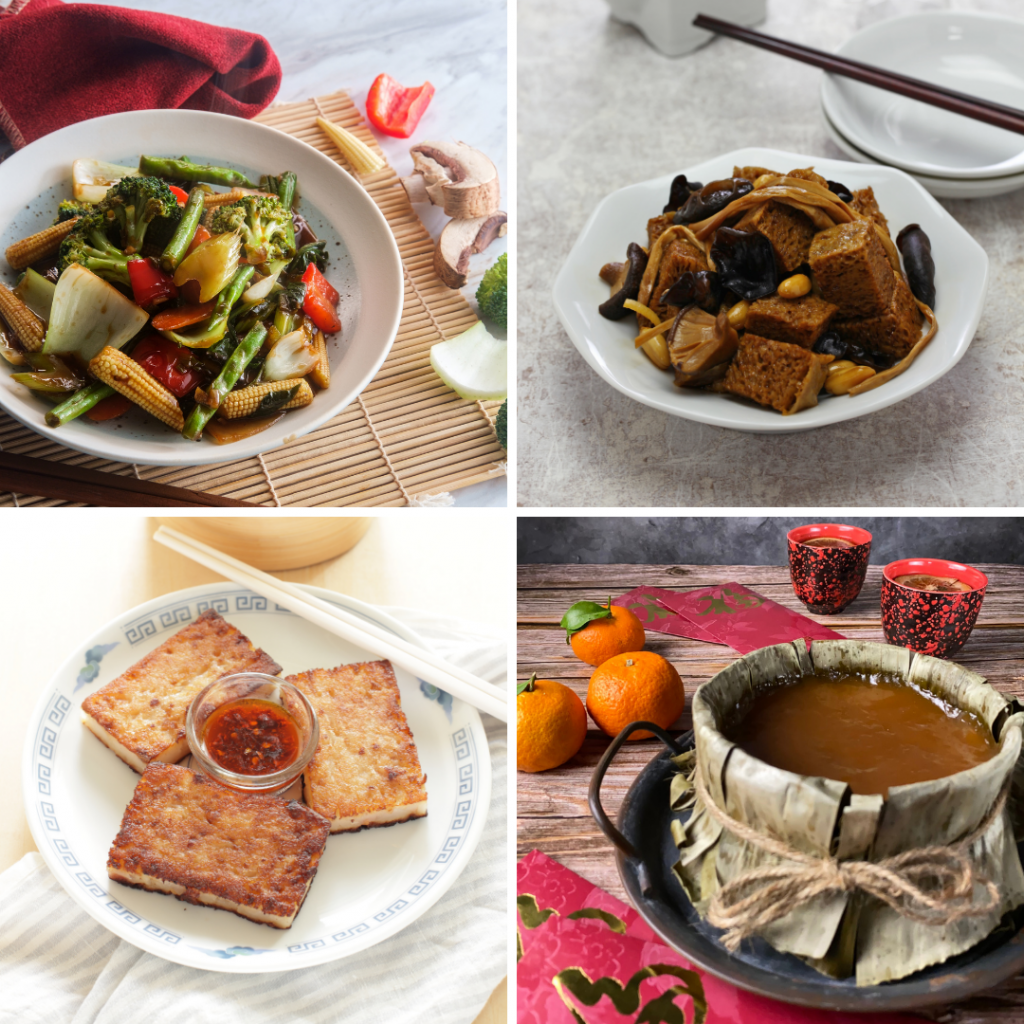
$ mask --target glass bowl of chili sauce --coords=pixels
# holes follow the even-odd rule
[[[225,676],[204,688],[192,701],[186,717],[186,736],[193,758],[193,766],[220,783],[233,789],[268,794],[282,793],[296,782],[315,752],[319,739],[319,729],[315,711],[300,690],[286,680],[260,673],[248,672]]]

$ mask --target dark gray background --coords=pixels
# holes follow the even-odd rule
[[[786,532],[795,526],[820,522],[836,522],[863,527],[873,534],[870,563],[883,565],[900,558],[935,557],[970,563],[1003,563],[1024,564],[1024,519],[1017,517],[838,517],[814,514],[791,517],[519,517],[518,521],[518,563],[787,565]]]

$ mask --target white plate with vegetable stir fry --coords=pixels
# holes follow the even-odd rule
[[[636,401],[676,416],[721,427],[760,433],[795,432],[837,423],[883,409],[915,394],[951,370],[966,352],[980,321],[987,286],[988,258],[979,245],[918,183],[900,170],[751,147],[682,170],[691,182],[710,182],[729,178],[735,166],[786,169],[813,166],[817,173],[854,191],[871,187],[882,213],[888,218],[893,234],[916,222],[928,236],[934,265],[936,333],[902,373],[863,393],[830,395],[822,390],[815,405],[790,416],[730,394],[675,385],[672,373],[660,370],[634,342],[637,335],[636,317],[612,321],[599,314],[598,307],[609,300],[609,287],[598,274],[606,263],[623,260],[631,242],[647,247],[647,219],[659,216],[669,199],[674,174],[625,187],[605,198],[589,218],[556,279],[553,296],[559,318],[582,357],[606,382]]]
[[[387,221],[362,186],[327,157],[283,132],[237,118],[197,111],[140,111],[93,119],[45,136],[0,164],[0,282],[1,352],[0,407],[33,430],[83,452],[109,459],[149,465],[193,465],[237,460],[279,446],[322,425],[355,399],[379,369],[397,333],[403,298],[402,262]]]

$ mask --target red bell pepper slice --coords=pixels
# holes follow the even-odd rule
[[[140,341],[132,353],[132,358],[151,376],[179,398],[191,393],[202,379],[202,373],[195,367],[192,352],[159,335],[153,335]]]
[[[208,318],[212,314],[217,303],[215,298],[206,303],[195,305],[185,305],[162,311],[151,319],[151,326],[158,331],[175,330],[198,323]]]
[[[84,414],[93,422],[101,422],[118,417],[130,409],[133,404],[128,398],[119,394],[114,394],[100,401]]]
[[[176,186],[168,185],[169,189],[175,196],[179,206],[184,206],[188,198],[188,193],[184,190]]]
[[[212,237],[211,233],[206,227],[199,225],[196,230],[195,234],[186,251],[187,256],[199,245],[208,240]]]
[[[142,308],[151,308],[178,296],[178,291],[171,277],[163,271],[153,258],[139,258],[128,260],[128,271],[135,301]]]
[[[302,281],[306,286],[303,310],[320,330],[326,333],[335,333],[342,328],[335,308],[339,298],[339,294],[322,275],[314,263],[310,263],[302,277]]]
[[[412,134],[429,104],[435,90],[429,81],[418,87],[406,88],[386,74],[380,74],[371,85],[367,98],[367,114],[370,121],[378,130],[392,137],[407,138]]]

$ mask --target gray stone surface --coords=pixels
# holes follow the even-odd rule
[[[772,437],[740,433],[678,419],[633,402],[607,385],[583,362],[555,316],[550,292],[554,278],[590,212],[607,193],[752,144],[845,159],[827,136],[819,103],[820,71],[724,38],[676,60],[650,49],[636,30],[612,20],[602,0],[520,0],[518,7],[518,500],[520,505],[561,507],[840,506],[849,507],[1020,506],[1024,501],[1021,467],[1024,437],[1024,191],[992,199],[940,201],[990,254],[989,298],[976,337],[961,362],[942,379],[911,398],[876,414],[811,432]],[[873,4],[848,0],[769,0],[763,31],[831,51],[869,22],[923,10],[979,10],[1024,17],[1021,0],[888,0]]]
[[[1017,518],[975,517],[840,517],[807,515],[795,517],[519,517],[518,522],[518,563],[753,565],[787,565],[786,533],[795,526],[816,522],[835,522],[862,527],[872,533],[871,563],[883,565],[900,558],[931,557],[974,563],[1024,564],[1024,520]]]

